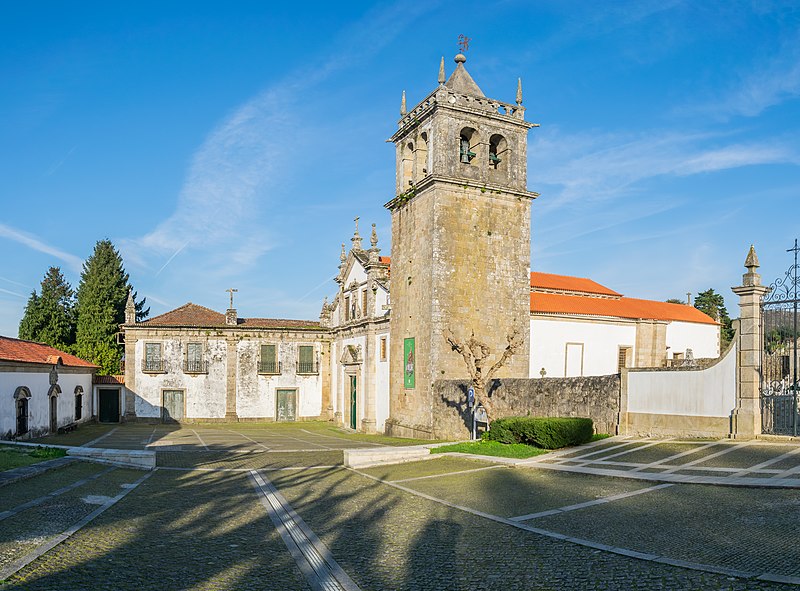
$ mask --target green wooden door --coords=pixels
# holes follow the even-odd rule
[[[100,389],[98,393],[99,403],[99,415],[98,417],[100,422],[119,422],[120,416],[119,389]]]
[[[350,427],[355,430],[357,427],[357,379],[355,375],[351,375],[350,378]]]
[[[165,422],[175,422],[184,418],[184,390],[163,390],[163,396],[162,419]]]
[[[277,403],[277,409],[276,420],[280,422],[291,422],[296,420],[296,390],[292,389],[278,389],[276,393]]]

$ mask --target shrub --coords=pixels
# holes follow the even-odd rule
[[[491,424],[491,430],[483,434],[483,439],[505,443],[521,443],[547,449],[556,449],[568,446],[584,444],[592,439],[594,432],[592,420],[587,418],[546,418],[524,417],[510,417],[495,420]]]

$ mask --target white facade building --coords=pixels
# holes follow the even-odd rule
[[[0,439],[37,437],[57,430],[73,423],[81,423],[91,419],[93,414],[92,381],[97,366],[47,345],[0,336],[0,430]]]

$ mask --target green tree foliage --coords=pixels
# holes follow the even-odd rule
[[[75,293],[62,274],[59,267],[50,267],[41,283],[41,293],[37,294],[34,289],[29,299],[19,326],[19,338],[44,343],[62,350],[70,350],[75,342]]]
[[[126,301],[130,290],[129,276],[124,270],[122,258],[109,239],[98,241],[92,254],[84,263],[79,286],[77,292],[77,322],[75,351],[77,355],[100,366],[99,375],[119,373],[123,347],[117,343],[116,338],[120,326],[124,321]],[[149,309],[144,309],[145,299],[137,303],[137,321],[145,318],[149,313]]]
[[[683,300],[676,298],[670,298],[666,300],[666,303],[680,304],[684,304],[687,303]]]
[[[722,295],[717,293],[712,288],[698,293],[695,299],[694,307],[700,310],[720,323],[721,327],[721,342],[724,349],[733,337],[732,323],[724,303],[724,299]]]

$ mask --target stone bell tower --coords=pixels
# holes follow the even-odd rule
[[[497,377],[529,377],[530,285],[530,203],[538,195],[527,190],[527,131],[537,125],[524,120],[521,81],[517,84],[516,105],[487,98],[465,68],[466,56],[458,54],[454,73],[446,80],[444,58],[440,66],[438,87],[410,111],[403,92],[398,130],[390,139],[396,146],[396,197],[386,204],[392,216],[390,380],[390,416],[386,431],[399,435],[435,437],[433,414],[441,402],[432,399],[432,382],[441,379],[466,379],[469,375],[462,357],[452,350],[444,335],[449,330],[459,339],[467,339],[473,333],[499,357],[507,344],[507,337],[515,331],[525,342]]]

